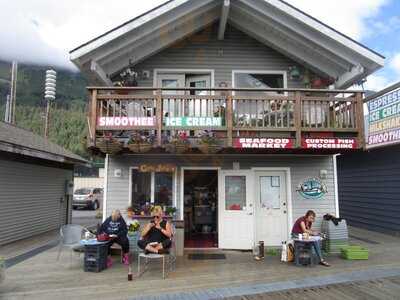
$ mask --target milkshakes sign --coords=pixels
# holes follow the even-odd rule
[[[156,119],[153,117],[99,117],[97,121],[97,127],[102,128],[100,127],[109,128],[126,129],[138,127],[154,127],[156,124]]]
[[[397,143],[400,143],[400,89],[398,89],[378,98],[369,101],[367,105],[368,105],[369,114],[368,119],[368,138],[367,145],[369,148],[386,145]]]

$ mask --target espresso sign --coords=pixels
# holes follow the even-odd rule
[[[233,141],[234,148],[243,149],[290,149],[294,147],[294,141],[293,139],[283,138],[238,138]]]
[[[144,173],[156,172],[157,173],[161,172],[164,173],[174,173],[176,169],[176,166],[169,164],[155,164],[157,165],[141,164],[143,165],[139,165],[139,172]]]
[[[355,139],[353,138],[303,138],[302,141],[302,148],[311,149],[355,149],[357,148],[357,144]]]
[[[368,105],[369,114],[368,119],[368,136],[367,147],[371,148],[374,147],[398,143],[400,143],[400,89],[397,89],[382,96],[369,101],[367,105]]]
[[[97,126],[100,127],[107,127],[118,128],[125,129],[123,128],[142,127],[154,127],[156,123],[156,121],[154,117],[99,117],[98,119]]]

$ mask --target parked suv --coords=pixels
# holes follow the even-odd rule
[[[97,210],[98,209],[102,206],[103,196],[103,189],[101,188],[80,188],[75,191],[73,197],[73,209],[77,209],[79,207],[88,208],[93,210]]]

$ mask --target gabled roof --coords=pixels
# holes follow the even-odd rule
[[[7,123],[0,122],[0,151],[9,152],[42,159],[63,163],[74,164],[86,164],[87,162],[85,159],[51,142],[44,138],[29,131]]]
[[[242,31],[263,43],[275,49],[296,61],[317,70],[321,73],[336,79],[336,88],[346,88],[385,65],[383,56],[287,3],[281,0],[171,0],[142,15],[135,18],[76,48],[70,52],[71,60],[85,73],[94,75],[104,83],[110,84],[109,76],[119,71],[131,63],[135,64],[153,55],[180,40],[217,21],[220,23],[219,37],[223,40],[224,30],[227,22]]]

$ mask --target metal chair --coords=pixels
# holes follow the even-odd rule
[[[176,231],[175,227],[172,223],[171,225],[172,229],[171,244],[171,248],[170,248],[168,253],[162,254],[145,254],[142,249],[138,254],[138,276],[140,277],[148,268],[149,261],[159,259],[163,260],[162,261],[163,277],[164,280],[166,277],[166,275],[174,269],[175,269],[176,263],[176,254],[175,235]],[[141,258],[145,260],[145,264],[143,273],[142,271],[141,273]]]
[[[85,232],[89,232],[90,231],[80,225],[66,224],[68,225],[63,225],[60,229],[60,237],[58,253],[57,257],[57,261],[58,261],[61,255],[63,248],[69,248],[70,250],[70,267],[72,264],[72,257],[74,250],[79,249],[83,249],[83,247],[80,243],[82,236]]]

